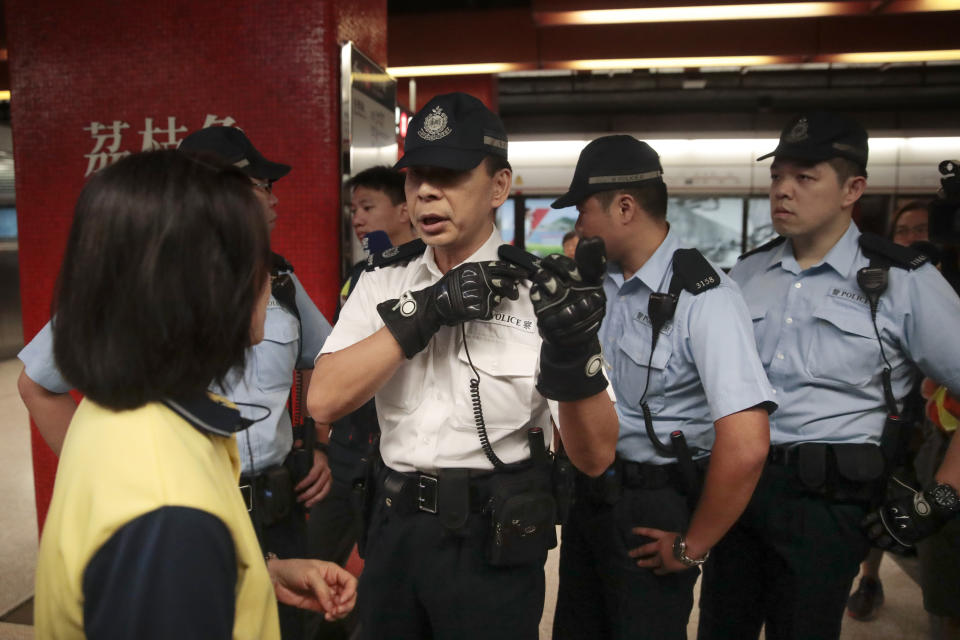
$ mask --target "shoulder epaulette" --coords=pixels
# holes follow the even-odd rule
[[[292,264],[281,255],[275,252],[271,252],[272,257],[271,272],[275,274],[282,272],[293,272],[294,270]]]
[[[787,239],[783,236],[777,236],[777,237],[739,256],[738,261],[758,253],[768,251],[782,244]]]
[[[686,290],[695,295],[717,286],[721,283],[720,276],[698,249],[691,248],[687,249],[677,249],[672,256],[673,274],[670,285],[670,294],[678,295],[681,288]]]
[[[406,262],[424,253],[426,249],[426,244],[419,238],[399,246],[390,248],[378,253],[372,254],[367,258],[365,271],[373,271],[379,268],[395,264]]]
[[[929,257],[916,249],[899,245],[888,239],[872,233],[867,232],[860,235],[859,245],[865,256],[873,262],[878,262],[883,266],[890,266],[910,270],[916,269],[929,261]]]

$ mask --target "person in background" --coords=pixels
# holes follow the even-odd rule
[[[287,406],[295,373],[299,378],[300,403],[305,401],[315,354],[330,332],[330,325],[316,307],[293,272],[293,267],[279,254],[271,253],[271,291],[267,310],[263,340],[249,349],[243,369],[234,369],[211,389],[237,403],[245,419],[253,420],[251,427],[237,434],[242,471],[239,484],[262,549],[288,557],[303,557],[306,552],[306,510],[326,495],[331,482],[326,457],[320,450],[294,448],[294,427]],[[51,326],[49,322],[18,355],[25,367],[17,383],[20,394],[46,443],[58,454],[76,405],[68,392],[74,386],[61,375],[54,358]],[[216,126],[196,131],[182,140],[179,151],[209,154],[233,166],[246,175],[251,192],[259,203],[270,233],[278,221],[274,183],[288,174],[290,166],[267,160],[239,128]],[[297,609],[283,605],[280,610],[284,638],[297,640],[302,634],[303,615]],[[314,440],[301,432],[297,439],[302,442]],[[308,424],[296,429],[314,428]]]
[[[58,368],[85,397],[76,408],[62,444],[53,494],[40,545],[36,576],[35,625],[37,638],[280,638],[276,600],[339,617],[350,611],[355,601],[355,579],[336,565],[315,560],[264,558],[236,481],[241,469],[236,436],[255,421],[244,418],[233,403],[208,391],[211,381],[225,379],[249,357],[248,347],[264,339],[272,258],[262,209],[244,173],[209,156],[192,156],[175,150],[129,155],[91,177],[78,200],[54,299],[53,342]]]

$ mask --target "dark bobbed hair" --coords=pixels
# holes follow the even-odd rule
[[[892,239],[893,238],[897,223],[902,215],[909,211],[918,210],[926,211],[929,215],[930,206],[929,202],[920,200],[913,200],[900,207],[893,215],[890,222],[888,233],[888,237]]]
[[[602,191],[595,194],[601,206],[605,210],[609,208],[618,195],[625,194],[630,195],[653,219],[666,220],[668,200],[668,195],[665,183],[659,180],[649,180],[635,187],[621,189]]]
[[[565,244],[568,241],[574,238],[578,235],[575,229],[570,231],[566,232],[562,238],[561,244]]]
[[[404,190],[405,174],[395,169],[385,166],[375,166],[362,171],[350,178],[347,184],[348,188],[351,192],[358,186],[385,193],[394,206],[404,203],[406,199]]]
[[[270,252],[266,218],[245,174],[215,159],[171,150],[147,152],[127,157],[93,175],[78,199],[55,294],[53,332],[56,365],[68,381],[96,403],[115,410],[128,409],[165,398],[188,398],[203,394],[212,382],[221,382],[232,367],[243,365],[254,307],[268,275]]]

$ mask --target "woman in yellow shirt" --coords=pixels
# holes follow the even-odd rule
[[[269,286],[269,236],[263,213],[246,175],[213,159],[169,150],[131,155],[93,176],[78,201],[55,297],[54,350],[62,375],[85,395],[66,435],[38,559],[35,608],[36,638],[279,638],[276,601],[325,612],[329,620],[347,615],[356,601],[356,580],[331,562],[262,557],[237,481],[240,467],[234,433],[250,425],[230,402],[206,392],[212,381],[222,381],[243,363],[245,348],[261,340]]]

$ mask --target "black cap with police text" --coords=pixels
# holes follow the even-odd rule
[[[437,95],[415,114],[409,125],[404,145],[404,155],[395,165],[396,169],[413,166],[439,167],[457,171],[466,171],[478,166],[486,155],[496,155],[507,159],[507,135],[501,119],[476,98],[461,92]]]
[[[593,140],[581,151],[568,192],[552,203],[552,208],[558,209],[576,205],[595,193],[612,190],[636,187],[653,180],[662,181],[662,167],[657,152],[646,143],[627,135],[610,135]]]
[[[213,126],[196,131],[182,140],[178,148],[182,151],[208,153],[216,156],[236,167],[249,176],[269,180],[277,180],[288,174],[291,169],[288,165],[269,161],[254,147],[243,131],[235,127]]]
[[[825,111],[815,111],[794,117],[782,131],[777,149],[758,158],[757,161],[776,156],[814,162],[819,162],[838,157],[845,158],[866,167],[868,156],[868,134],[860,123],[844,115]]]

